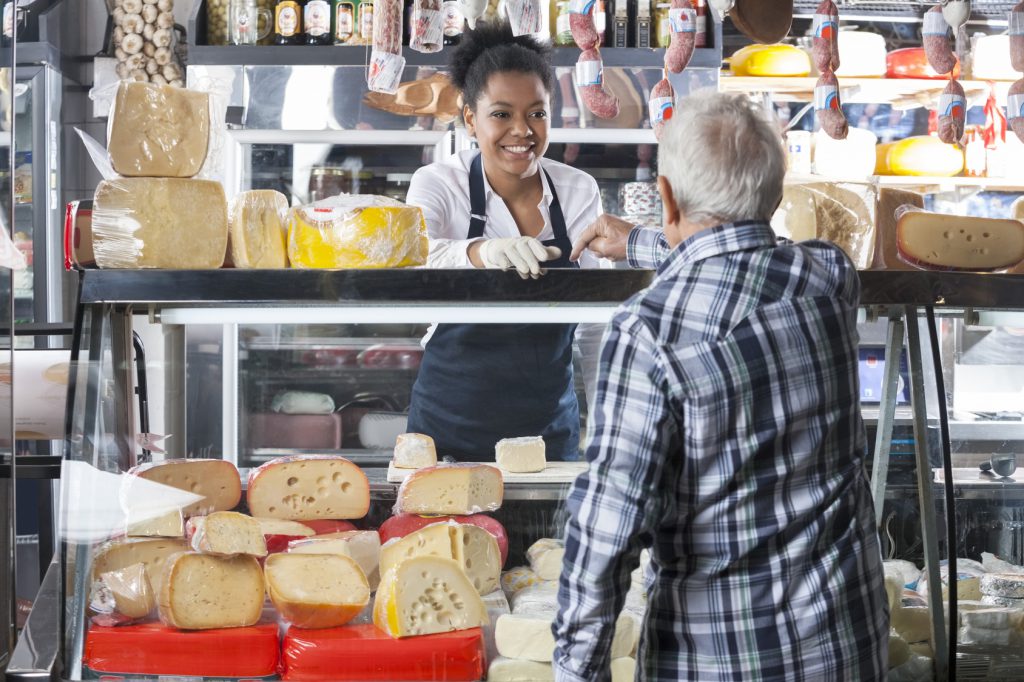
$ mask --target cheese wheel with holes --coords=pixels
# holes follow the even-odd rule
[[[259,622],[264,602],[264,586],[263,573],[257,558],[250,556],[221,557],[191,552],[183,552],[167,558],[164,579],[159,596],[159,616],[164,624],[182,629],[198,630],[220,628],[246,627]]]
[[[1014,220],[954,216],[918,211],[907,211],[897,221],[897,245],[900,257],[909,264],[928,269],[978,271],[991,271],[1002,270],[1018,264],[1024,259],[1024,223]]]
[[[455,560],[463,569],[474,586],[480,594],[488,594],[499,588],[501,558],[497,543],[493,536],[485,530],[476,526],[448,522],[429,525],[398,539],[390,541],[381,548],[380,567],[382,575],[404,561],[415,556],[433,556]]]
[[[317,519],[357,519],[365,516],[369,508],[369,483],[360,468],[345,458],[333,456],[302,456],[279,458],[266,463],[251,472],[248,481],[247,500],[250,512],[255,516],[296,520]]]
[[[493,466],[470,464],[440,465],[417,470],[404,480],[398,492],[395,508],[395,513],[432,514],[474,514],[487,511],[494,511],[500,508],[503,498],[503,478],[499,469]]]
[[[289,622],[297,627],[310,629],[342,626],[355,618],[369,602],[370,587],[360,566],[350,557],[334,554],[319,555],[283,553],[269,556],[264,567],[268,595],[279,613]]]
[[[420,555],[403,561],[383,575],[375,597],[373,619],[376,626],[394,638],[431,634],[484,626],[489,622],[487,611],[478,593],[459,564],[450,559]]]
[[[431,524],[447,521],[478,526],[491,534],[497,542],[501,557],[502,566],[507,561],[509,540],[507,531],[499,521],[485,514],[430,516],[422,516],[414,514],[399,514],[389,518],[383,522],[379,528],[381,542],[386,542],[394,538],[400,538]]]
[[[140,465],[130,470],[125,476],[122,483],[122,500],[131,499],[131,487],[135,477],[204,496],[203,500],[184,508],[182,512],[187,516],[212,512],[230,510],[237,506],[241,498],[241,482],[237,468],[231,462],[217,459],[170,459],[162,462]]]

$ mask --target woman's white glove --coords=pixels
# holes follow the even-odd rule
[[[561,255],[561,250],[556,247],[546,247],[537,239],[533,237],[521,236],[513,238],[500,238],[485,240],[480,247],[479,256],[485,267],[504,270],[515,268],[523,279],[531,277],[535,279],[540,276],[541,262],[558,259]]]

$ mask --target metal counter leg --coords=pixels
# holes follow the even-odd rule
[[[871,486],[875,509],[876,523],[881,529],[890,458],[892,435],[898,391],[900,359],[905,332],[904,320],[901,315],[894,315],[889,318],[887,338],[885,349],[885,367],[877,426],[873,461]]]

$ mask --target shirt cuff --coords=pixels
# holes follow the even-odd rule
[[[428,257],[427,266],[431,268],[474,268],[468,254],[468,248],[470,244],[481,239],[446,240],[432,240]]]
[[[630,231],[627,240],[627,261],[631,268],[645,268],[652,269],[658,266],[658,254],[661,247],[660,241],[662,237],[661,231],[637,226]]]

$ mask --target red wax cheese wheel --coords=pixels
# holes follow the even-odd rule
[[[394,538],[401,538],[425,526],[440,522],[451,521],[462,524],[474,525],[485,530],[493,536],[498,544],[502,565],[506,563],[508,552],[508,537],[504,526],[494,518],[483,514],[435,516],[424,516],[412,514],[398,514],[386,520],[379,528],[380,539],[382,544]]]
[[[887,77],[892,78],[947,79],[951,75],[947,73],[938,73],[928,62],[924,48],[916,47],[894,50],[888,53],[886,58],[887,72]],[[956,79],[960,78],[960,65],[958,59],[952,70],[952,78]]]
[[[134,478],[143,479],[204,496],[204,500],[186,507],[182,511],[185,516],[208,513],[212,511],[228,511],[237,506],[241,498],[241,482],[237,468],[231,462],[215,459],[172,459],[159,462],[140,465],[131,469],[126,475],[123,484],[126,489],[132,486]],[[131,500],[131,494],[122,495]]]
[[[278,627],[276,623],[262,623],[250,627],[192,631],[183,631],[153,622],[115,627],[90,626],[86,637],[83,664],[93,672],[145,675],[172,675],[232,678],[272,676],[276,673],[279,657]]]
[[[319,519],[357,519],[366,515],[370,504],[369,486],[366,476],[356,465],[343,457],[315,456],[285,457],[270,461],[251,472],[248,481],[247,500],[250,513],[255,516],[296,520]]]
[[[325,682],[339,680],[384,681],[432,680],[452,682],[466,682],[480,680],[484,675],[484,650],[480,628],[394,640],[371,624],[361,624],[336,628],[316,630],[289,629],[282,644],[282,680]]]
[[[256,518],[262,531],[268,554],[286,551],[289,542],[314,535],[316,531],[308,525],[295,521],[280,519]]]

